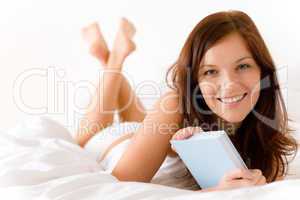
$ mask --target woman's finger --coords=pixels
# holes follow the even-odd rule
[[[248,179],[235,179],[225,182],[221,183],[218,187],[218,188],[223,189],[229,189],[245,187],[252,186],[256,184],[252,181]]]
[[[237,169],[235,170],[234,170],[225,174],[223,178],[224,181],[230,181],[234,179],[247,179],[251,180],[255,177],[253,175],[249,170],[245,169]]]
[[[201,132],[202,131],[201,127],[188,127],[181,129],[175,133],[173,137],[171,138],[175,140],[180,140],[189,138],[190,137],[194,134],[198,132]]]
[[[233,182],[236,187],[243,187],[252,186],[256,184],[252,181],[248,179],[242,179],[238,180],[234,180]]]
[[[259,182],[263,175],[261,170],[257,169],[250,169],[249,171],[252,173],[254,182],[257,183]]]
[[[262,171],[258,169],[249,169],[250,172],[255,176],[261,176],[262,175]]]
[[[266,184],[266,178],[264,176],[260,176],[259,180],[257,181],[256,185],[262,185]]]

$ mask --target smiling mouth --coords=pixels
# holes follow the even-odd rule
[[[236,96],[223,98],[217,98],[219,101],[225,104],[230,104],[237,103],[241,101],[246,97],[247,93],[244,93],[244,94]]]

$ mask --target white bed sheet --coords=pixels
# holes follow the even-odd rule
[[[156,184],[132,182],[121,182],[111,175],[103,171],[101,167],[90,154],[76,144],[67,130],[57,123],[51,120],[43,118],[32,119],[4,133],[0,133],[0,195],[6,199],[70,199],[74,200],[81,199],[172,199],[205,199],[209,198],[216,199],[295,199],[300,195],[300,180],[297,174],[290,177],[291,180],[286,180],[258,187],[252,187],[221,192],[215,192],[203,193],[173,188]]]

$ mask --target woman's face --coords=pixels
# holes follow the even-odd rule
[[[199,85],[205,101],[209,108],[216,114],[224,120],[231,123],[237,123],[242,121],[252,109],[256,103],[258,99],[260,91],[260,69],[253,58],[242,37],[237,33],[232,33],[227,36],[217,43],[205,53],[201,63],[198,75]]]

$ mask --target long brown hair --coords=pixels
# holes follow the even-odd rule
[[[234,32],[240,34],[244,40],[248,48],[260,69],[261,73],[261,85],[259,98],[253,109],[243,121],[241,125],[231,139],[250,169],[256,168],[262,171],[268,182],[274,181],[277,176],[282,176],[286,175],[288,164],[288,156],[295,154],[297,151],[297,143],[290,135],[291,130],[288,127],[288,120],[286,108],[283,100],[276,74],[275,65],[266,45],[254,23],[246,13],[239,11],[226,11],[212,14],[206,17],[197,24],[188,37],[177,60],[167,73],[167,84],[174,89],[180,94],[180,98],[183,108],[184,126],[196,126],[195,121],[205,131],[221,129],[219,127],[206,125],[216,123],[219,119],[208,107],[203,99],[198,82],[198,72],[201,61],[206,51],[227,35]],[[168,81],[168,78],[171,78],[171,85]],[[202,98],[195,99],[195,96]]]

